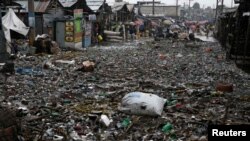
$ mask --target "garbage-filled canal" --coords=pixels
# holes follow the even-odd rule
[[[18,113],[18,123],[5,123],[19,126],[21,136],[26,140],[75,140],[79,141],[92,140],[190,140],[207,140],[207,126],[214,123],[219,124],[249,124],[250,120],[250,75],[236,67],[233,61],[226,60],[226,56],[219,43],[199,42],[187,42],[166,40],[157,41],[149,40],[125,43],[118,43],[104,46],[99,45],[81,52],[67,51],[54,56],[48,55],[25,56],[15,60],[15,68],[16,74],[9,76],[6,83],[1,80],[0,89],[0,99],[3,106],[10,108]],[[150,93],[153,97],[157,95],[156,102],[152,103],[154,97],[150,100],[139,94],[133,95],[127,99],[122,98],[132,92]],[[131,112],[125,112],[120,108],[129,107]],[[143,110],[154,111],[150,115]],[[164,99],[164,103],[158,101]]]

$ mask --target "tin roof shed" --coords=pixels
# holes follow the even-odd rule
[[[97,12],[104,3],[104,0],[86,0],[86,3],[89,8],[94,12]]]

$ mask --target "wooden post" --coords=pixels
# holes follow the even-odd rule
[[[244,51],[244,61],[246,61],[247,52],[247,48],[248,48],[250,44],[249,39],[250,41],[250,16],[248,19],[248,24],[247,31],[245,44]]]
[[[126,37],[126,33],[125,26],[124,24],[122,25],[123,31],[123,39],[125,42]]]
[[[29,22],[30,31],[29,36],[29,45],[32,46],[34,42],[36,34],[35,31],[35,19],[34,4],[34,0],[29,0],[28,4],[28,8]]]
[[[191,0],[189,0],[189,18],[191,15],[191,7],[190,6]]]
[[[223,13],[224,4],[224,0],[220,0],[222,1],[221,4],[221,13]]]
[[[218,6],[219,0],[216,0],[216,8],[215,19],[217,19],[218,10]]]
[[[155,15],[155,4],[154,6],[155,1],[153,0],[153,5],[152,10],[152,14]]]
[[[176,0],[176,19],[178,16],[178,0]]]

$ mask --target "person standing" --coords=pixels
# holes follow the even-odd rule
[[[133,41],[135,37],[136,29],[134,25],[130,25],[129,32],[131,41],[132,40]]]

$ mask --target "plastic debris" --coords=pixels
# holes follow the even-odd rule
[[[95,65],[95,63],[91,61],[85,61],[82,63],[82,67],[81,70],[86,72],[90,72],[94,71]]]
[[[61,141],[65,138],[63,136],[55,135],[53,137],[53,141]]]
[[[56,139],[85,141],[90,140],[181,140],[191,140],[193,134],[195,140],[206,140],[208,124],[229,124],[248,123],[250,119],[249,106],[249,74],[236,66],[233,61],[226,61],[225,52],[218,43],[191,41],[184,42],[178,39],[168,38],[155,42],[152,38],[147,39],[143,38],[140,45],[134,42],[114,43],[87,48],[82,52],[63,51],[57,55],[40,54],[35,56],[24,56],[24,52],[14,61],[16,73],[8,77],[8,81],[4,82],[4,74],[0,73],[0,110],[5,106],[15,113],[15,118],[7,116],[6,112],[0,111],[0,140],[2,131],[9,131],[23,140],[34,140],[51,141]],[[157,112],[153,109],[153,116],[148,116],[148,112],[144,110],[146,103],[134,104],[139,109],[133,108],[129,104],[123,105],[123,98],[130,92],[134,92],[155,95],[147,99],[150,104],[165,110]],[[95,60],[94,72],[75,71],[78,66],[82,68],[83,60]],[[231,93],[216,89],[218,82],[233,85],[230,89]],[[55,60],[74,60],[75,64],[56,63]],[[186,43],[192,43],[197,47],[185,47]],[[166,123],[170,123],[173,127],[170,131]],[[128,105],[126,113],[120,110]],[[205,48],[212,48],[211,52],[207,53]],[[44,67],[45,62],[49,62],[48,68]],[[177,58],[178,52],[183,56]],[[138,111],[145,112],[138,115]],[[16,130],[9,130],[17,126]],[[133,115],[129,109],[135,112]],[[133,99],[136,97],[127,97]],[[124,101],[127,103],[132,101]]]
[[[162,131],[165,133],[170,133],[173,128],[172,124],[168,123],[166,124],[162,127]]]
[[[108,127],[109,126],[111,122],[107,116],[105,115],[101,115],[101,119],[100,120],[104,125]]]
[[[59,63],[63,63],[73,65],[75,64],[75,60],[67,61],[69,60],[57,60],[54,62]]]
[[[122,122],[121,126],[122,124],[122,127],[127,127],[131,124],[131,120],[129,118],[125,118]]]
[[[225,92],[233,92],[233,85],[232,84],[222,83],[218,83],[216,86],[216,90],[218,91]]]
[[[149,94],[140,92],[133,92],[124,96],[122,100],[122,104],[120,108],[120,109],[122,112],[130,114],[143,115],[160,116],[163,110],[163,107],[166,101],[166,100],[158,96],[153,94]]]

